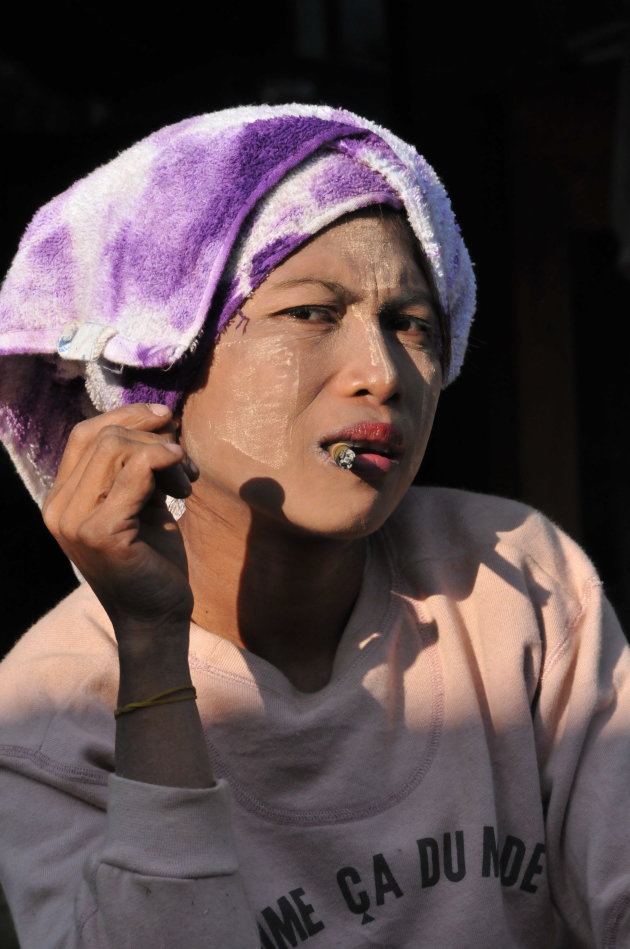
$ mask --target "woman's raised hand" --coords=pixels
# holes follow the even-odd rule
[[[56,479],[43,508],[44,521],[64,551],[93,588],[110,617],[119,638],[127,629],[150,628],[155,632],[186,628],[193,608],[183,541],[176,523],[165,504],[165,494],[184,499],[191,493],[191,482],[198,476],[196,467],[176,441],[173,415],[165,405],[130,404],[81,423],[72,430]]]
[[[164,406],[132,404],[79,424],[72,432],[53,487],[44,506],[45,522],[64,550],[87,579],[110,616],[119,645],[120,678],[118,703],[121,707],[168,690],[191,686],[187,640],[193,599],[188,580],[186,558],[182,536],[165,503],[165,494],[180,498],[187,497],[198,471],[175,440],[176,429],[171,412]],[[214,780],[196,703],[188,701],[141,709],[117,719],[115,757],[117,774],[136,781],[169,786],[203,788],[212,786]]]

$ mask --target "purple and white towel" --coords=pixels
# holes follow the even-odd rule
[[[175,406],[185,390],[181,371],[202,339],[214,338],[270,270],[320,229],[347,212],[379,202],[403,208],[422,247],[451,330],[452,363],[445,384],[453,380],[461,368],[475,303],[475,285],[471,264],[444,189],[432,168],[412,147],[384,129],[347,111],[320,106],[289,105],[238,108],[192,118],[165,128],[139,142],[44,206],[29,225],[0,293],[0,379],[0,434],[33,497],[40,505],[52,483],[70,428],[83,418],[134,400],[164,401]]]

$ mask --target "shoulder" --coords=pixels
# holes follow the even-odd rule
[[[82,667],[87,671],[94,668],[95,660],[98,656],[103,661],[115,657],[116,646],[112,628],[106,614],[90,587],[83,583],[36,623],[22,636],[0,664],[0,680],[6,684],[22,670],[27,669],[39,682],[50,674],[56,682],[62,681],[67,677],[62,673],[70,667]]]
[[[486,676],[492,678],[494,667],[525,670],[531,700],[543,675],[548,676],[553,668],[560,676],[580,649],[585,661],[595,660],[603,651],[627,664],[628,650],[614,614],[602,594],[602,584],[590,560],[575,542],[544,515],[524,504],[505,499],[452,489],[418,488],[410,491],[383,531],[393,579],[393,592],[415,608],[424,621],[440,629],[442,648],[460,640],[463,632]],[[589,635],[592,643],[584,652]]]
[[[507,578],[513,570],[544,576],[549,584],[566,592],[569,596],[580,599],[585,588],[600,582],[594,567],[582,549],[548,518],[528,505],[508,499],[449,488],[419,487],[410,490],[386,527],[398,563],[418,563],[423,562],[468,564],[474,571],[484,566]]]
[[[90,588],[83,584],[36,624],[19,640],[0,665],[0,725],[3,733],[0,748],[0,763],[11,770],[38,775],[49,783],[59,786],[67,783],[104,784],[113,760],[113,715],[118,685],[118,669],[116,643],[107,617]]]

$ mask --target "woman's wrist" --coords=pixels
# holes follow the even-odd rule
[[[176,687],[192,685],[188,660],[188,630],[178,635],[171,629],[165,634],[160,630],[141,630],[135,629],[133,635],[120,636],[118,648],[119,652],[120,680],[118,704],[122,705],[132,702],[142,701],[159,692]]]
[[[116,717],[116,771],[121,776],[146,783],[182,787],[210,787],[214,784],[205,738],[200,720],[188,663],[188,630],[179,633],[171,628],[164,634],[163,630],[136,630],[133,636],[120,638],[120,682],[117,707],[126,711]],[[161,702],[161,697],[187,700]]]
[[[187,660],[189,640],[189,622],[178,621],[171,623],[152,624],[136,622],[120,623],[116,625],[114,630],[118,645],[120,661],[141,662],[170,658],[183,658]]]

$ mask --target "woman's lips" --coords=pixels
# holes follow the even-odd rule
[[[369,474],[370,473],[376,474],[381,473],[385,474],[398,464],[398,461],[388,456],[374,453],[367,452],[357,454],[351,469],[353,472]]]
[[[388,423],[372,422],[365,421],[339,429],[323,439],[320,444],[331,458],[330,449],[340,443],[352,449],[355,455],[350,469],[359,474],[384,474],[397,464],[404,451],[404,440],[399,427]]]

